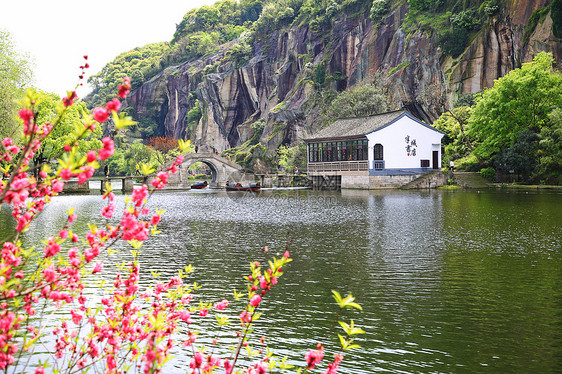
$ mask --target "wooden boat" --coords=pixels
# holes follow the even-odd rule
[[[249,185],[245,186],[239,183],[231,183],[227,182],[226,186],[226,190],[229,191],[258,191],[262,188],[259,182],[257,183],[250,183]]]
[[[191,189],[202,189],[208,186],[208,182],[206,181],[197,181],[199,182],[195,182],[191,185]]]

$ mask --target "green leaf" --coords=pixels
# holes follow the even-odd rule
[[[348,336],[365,333],[365,331],[360,328],[354,326],[354,322],[352,319],[350,325],[344,322],[340,321],[338,321],[338,322]]]
[[[190,140],[184,141],[180,139],[178,141],[178,146],[181,152],[183,153],[187,152],[190,148],[191,144],[191,141]]]
[[[140,169],[141,174],[146,176],[154,173],[156,169],[151,166],[150,164],[142,163]]]
[[[333,295],[334,293],[334,298],[340,307],[341,309],[348,308],[355,308],[361,310],[362,310],[362,308],[359,304],[354,302],[355,298],[353,297],[351,293],[344,298],[342,299],[341,295],[336,291],[332,290]]]
[[[116,130],[123,128],[136,124],[136,123],[130,116],[126,116],[122,113],[123,114],[119,115],[114,111],[112,111],[112,117],[114,121]]]

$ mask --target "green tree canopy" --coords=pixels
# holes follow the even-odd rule
[[[18,141],[21,135],[21,127],[17,118],[17,107],[16,100],[23,98],[24,93],[24,89],[30,85],[32,80],[32,71],[31,66],[27,57],[17,52],[15,48],[10,35],[8,32],[0,30],[0,139],[7,137],[11,137]]]
[[[524,64],[520,69],[516,69],[496,81],[493,87],[485,90],[476,100],[476,104],[470,119],[471,135],[475,137],[479,143],[476,147],[474,152],[477,157],[488,158],[514,143],[521,131],[528,129],[536,133],[549,123],[549,113],[555,108],[562,104],[562,76],[552,68],[553,60],[552,55],[545,53],[540,53],[535,58],[533,62]]]
[[[328,110],[328,115],[330,122],[339,118],[365,116],[369,116],[387,111],[387,99],[380,87],[376,85],[368,84],[369,85],[357,86],[347,91],[341,91],[332,102]]]
[[[35,161],[38,162],[49,160],[57,155],[65,145],[73,143],[76,139],[76,133],[79,133],[83,126],[81,119],[86,113],[86,106],[84,102],[80,102],[68,107],[64,115],[58,124],[52,123],[62,109],[62,103],[59,96],[51,93],[39,92],[37,98],[37,111],[38,109],[37,122],[41,124],[49,122],[55,125],[50,134],[44,139],[40,148],[35,157]],[[84,154],[89,150],[102,148],[101,138],[102,134],[101,127],[97,126],[93,133],[87,138],[78,140],[78,151]]]

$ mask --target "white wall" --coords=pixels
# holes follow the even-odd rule
[[[375,144],[379,143],[383,145],[383,155],[385,163],[385,169],[420,168],[421,166],[420,160],[424,159],[429,160],[429,168],[433,167],[432,158],[432,151],[438,151],[439,163],[439,167],[441,167],[441,158],[440,145],[443,134],[422,125],[406,116],[404,116],[397,121],[386,127],[368,134],[367,135],[369,151],[369,164],[371,169],[373,165],[374,153],[373,149]],[[414,139],[417,143],[415,157],[411,151],[409,157],[406,148],[407,144],[405,139],[409,135],[410,145]]]

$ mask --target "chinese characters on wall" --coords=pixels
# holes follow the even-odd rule
[[[405,138],[406,146],[405,148],[407,153],[407,156],[416,156],[416,152],[417,144],[416,139],[411,139],[409,135],[408,134]]]

